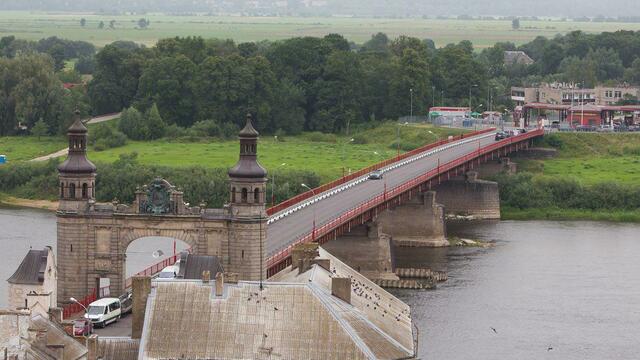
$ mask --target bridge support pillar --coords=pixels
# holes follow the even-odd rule
[[[471,216],[477,219],[500,219],[500,201],[499,197],[498,184],[495,182],[478,179],[478,173],[474,171],[470,171],[463,177],[458,177],[451,180],[440,185],[436,188],[438,202],[443,204],[447,215],[452,215]]]
[[[334,241],[330,241],[322,245],[324,249],[367,277],[372,280],[381,279],[389,279],[398,280],[395,270],[393,252],[389,235],[380,232],[378,223],[374,221],[352,228],[350,232],[343,235]]]
[[[436,192],[432,191],[428,191],[419,194],[408,202],[403,202],[401,206],[386,211],[380,214],[377,220],[380,225],[381,231],[390,235],[395,246],[420,247],[440,247],[450,245],[446,239],[446,229],[444,219],[444,210],[442,205],[436,203]]]
[[[477,171],[480,178],[487,177],[500,173],[506,173],[510,175],[515,174],[517,170],[517,164],[511,161],[510,157],[501,157],[496,159],[488,161],[473,169]]]

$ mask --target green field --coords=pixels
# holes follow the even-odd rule
[[[569,133],[561,133],[552,136],[560,140],[557,158],[542,160],[519,160],[519,170],[526,170],[540,175],[556,177],[571,177],[586,185],[591,185],[604,182],[617,182],[622,184],[635,185],[640,184],[640,134],[631,133],[627,134]],[[543,146],[550,146],[549,142],[553,143],[548,135]]]
[[[640,30],[640,23],[575,22],[555,20],[521,21],[521,29],[517,31],[511,30],[511,21],[489,20],[392,19],[325,17],[318,18],[214,16],[172,16],[156,14],[144,15],[151,23],[147,30],[136,29],[137,21],[141,16],[127,15],[122,16],[67,13],[22,12],[0,11],[0,36],[14,35],[19,38],[35,40],[51,36],[56,36],[67,39],[88,41],[100,46],[119,40],[130,40],[152,46],[158,39],[179,36],[201,36],[205,38],[229,38],[239,42],[284,39],[299,36],[323,36],[330,33],[338,33],[357,43],[367,41],[373,33],[384,32],[391,37],[402,35],[433,39],[438,47],[463,40],[470,40],[479,48],[490,46],[499,41],[510,41],[519,44],[529,41],[540,35],[549,37],[575,30],[596,33],[619,30]],[[116,29],[107,29],[110,20],[116,20]],[[85,18],[88,22],[84,28],[80,26],[80,18]],[[100,21],[105,21],[105,29],[97,29]]]
[[[270,136],[262,136],[259,145],[259,160],[270,171],[280,168],[282,163],[288,169],[313,171],[320,176],[324,183],[342,176],[343,172],[355,171],[388,158],[395,156],[397,152],[392,146],[396,138],[396,125],[386,124],[377,128],[364,131],[353,135],[354,141],[350,141],[351,137],[339,136],[328,134],[309,133],[296,136],[275,138]],[[200,141],[174,141],[162,139],[154,141],[130,141],[122,147],[100,151],[89,150],[89,158],[96,163],[112,162],[118,159],[120,155],[137,152],[139,161],[143,164],[176,167],[199,166],[214,168],[229,168],[237,161],[239,152],[237,140],[204,139]],[[60,150],[66,145],[63,138],[44,138],[40,141],[33,137],[0,137],[0,153],[6,154],[11,161],[26,160]],[[423,126],[400,126],[401,145],[413,147],[432,142],[451,134],[461,134],[461,130]]]
[[[67,140],[62,137],[43,137],[40,139],[31,136],[27,137],[22,136],[18,137],[0,137],[0,154],[7,155],[7,162],[16,162],[28,160],[55,152],[60,150],[67,145]]]

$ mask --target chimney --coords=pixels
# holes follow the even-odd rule
[[[218,272],[215,277],[215,293],[216,297],[220,297],[223,296],[224,286],[224,276],[222,272]]]
[[[316,259],[312,261],[314,262],[313,263],[318,265],[324,269],[330,272],[330,259]]]
[[[97,360],[99,359],[98,352],[98,337],[96,334],[92,334],[87,340],[87,348],[88,352],[87,356],[87,360]]]
[[[316,243],[308,243],[306,244],[300,244],[295,246],[292,250],[291,256],[292,260],[292,270],[296,269],[300,264],[300,260],[306,259],[311,260],[316,258],[319,254],[318,247],[320,246]],[[300,272],[307,271],[305,270]]]
[[[331,289],[332,295],[350,304],[351,304],[351,279],[349,278],[333,277],[331,280]]]
[[[209,283],[211,278],[210,275],[210,271],[208,270],[204,270],[202,273],[202,281],[204,284],[208,284]]]
[[[131,339],[140,339],[142,332],[144,323],[144,319],[146,311],[147,298],[151,290],[151,278],[147,276],[134,276],[132,283],[133,292],[132,295],[133,299],[132,316],[132,332]]]
[[[53,307],[49,309],[49,319],[53,322],[59,325],[62,324],[63,318],[63,309],[58,307]]]

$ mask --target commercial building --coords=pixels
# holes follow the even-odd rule
[[[529,103],[539,103],[554,104],[573,105],[585,103],[602,106],[607,105],[613,105],[627,96],[640,97],[640,88],[622,85],[618,86],[598,86],[594,88],[579,89],[575,84],[559,83],[554,83],[550,84],[546,84],[536,87],[511,87],[511,99],[517,107]]]

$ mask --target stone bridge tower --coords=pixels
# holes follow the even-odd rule
[[[231,213],[229,235],[229,249],[230,271],[238,272],[241,279],[254,280],[260,280],[264,278],[266,265],[266,237],[267,217],[265,205],[266,201],[266,193],[267,171],[257,162],[257,146],[259,134],[252,125],[251,115],[247,115],[246,124],[239,134],[240,146],[240,158],[236,165],[229,170],[230,200],[230,207]]]

